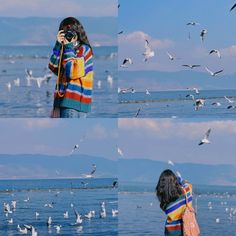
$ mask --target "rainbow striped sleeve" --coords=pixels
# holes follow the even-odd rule
[[[56,43],[53,49],[53,52],[50,58],[49,64],[48,66],[51,71],[55,74],[57,75],[58,71],[59,60],[60,56],[60,52],[62,47],[61,42],[60,44],[57,40]]]

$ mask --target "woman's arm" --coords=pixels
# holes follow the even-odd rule
[[[57,75],[58,73],[58,69],[60,58],[60,53],[62,46],[62,44],[60,42],[56,41],[56,43],[53,49],[53,53],[50,58],[49,64],[48,66],[51,71],[55,74]]]

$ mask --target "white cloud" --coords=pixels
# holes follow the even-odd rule
[[[85,136],[90,139],[95,139],[99,140],[106,139],[109,135],[109,133],[105,127],[99,124],[98,124],[93,127],[91,129]]]
[[[227,48],[224,48],[220,50],[223,57],[224,56],[232,56],[236,55],[236,45],[233,45]]]
[[[61,121],[49,119],[45,118],[46,119],[41,118],[43,119],[22,119],[20,120],[20,124],[29,130],[42,129],[46,129],[56,127],[59,123]]]

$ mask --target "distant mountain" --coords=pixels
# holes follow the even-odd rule
[[[119,181],[150,182],[151,183],[157,182],[162,171],[169,168],[171,169],[178,170],[181,174],[183,178],[195,184],[214,185],[236,185],[236,166],[228,165],[216,165],[194,164],[187,163],[179,164],[175,164],[174,168],[166,163],[157,161],[140,159],[120,159],[118,163],[118,167],[119,173],[118,175]]]
[[[207,72],[201,72],[190,70],[182,70],[184,71],[172,72],[150,71],[119,71],[119,87],[134,87],[135,84],[135,89],[145,90],[146,87],[150,88],[154,91],[155,90],[170,90],[177,89],[181,90],[192,87],[196,87],[200,89],[229,89],[236,88],[236,74],[227,75],[221,76],[221,75],[214,77],[210,76]]]
[[[98,157],[83,155],[59,156],[35,155],[8,155],[0,154],[0,179],[25,178],[59,178],[80,177],[84,174],[88,174],[92,170],[92,166],[94,163],[97,167],[95,174],[96,177],[117,177],[117,162],[100,157]]]
[[[55,42],[56,36],[60,22],[63,18],[50,18],[30,17],[24,18],[4,17],[0,17],[0,45],[53,45]],[[117,17],[77,17],[83,25],[88,35],[89,39],[92,44],[100,45],[117,45]]]

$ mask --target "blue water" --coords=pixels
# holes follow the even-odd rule
[[[53,92],[55,87],[56,79],[55,75],[48,83],[42,84],[41,88],[38,88],[37,84],[32,82],[31,86],[27,86],[25,70],[27,68],[32,70],[35,77],[42,77],[48,72],[47,67],[52,49],[53,46],[0,46],[0,78],[1,82],[0,89],[0,117],[49,117],[53,101]],[[93,98],[92,111],[89,115],[89,117],[117,117],[117,47],[93,47],[94,55],[94,68],[95,72],[94,83]],[[113,84],[108,84],[106,69],[113,76]],[[15,86],[13,81],[18,78],[20,79],[20,86]],[[9,92],[6,84],[10,82],[11,84],[11,88]],[[100,79],[101,83],[101,88],[98,87],[97,83]]]
[[[156,91],[154,92],[150,91],[150,95],[146,95],[146,92],[144,91],[134,93],[130,93],[119,94],[119,117],[134,117],[139,109],[141,109],[139,113],[138,117],[161,118],[172,118],[170,117],[186,118],[236,118],[236,109],[226,109],[230,105],[236,105],[236,90],[225,89],[223,90],[201,90],[199,94],[195,94],[194,91],[187,90],[177,91]],[[190,98],[186,98],[186,95],[191,94],[195,95],[195,99],[201,98],[202,99],[206,99],[205,104],[202,108],[196,111],[194,108],[194,101]],[[224,97],[225,96],[235,101],[233,104],[229,104]],[[215,102],[220,102],[222,106],[214,106],[211,104]]]
[[[164,225],[166,220],[166,216],[159,207],[159,203],[154,192],[155,184],[131,183],[120,183],[119,190],[119,235],[131,235],[140,236],[144,235],[151,236],[164,236]],[[236,219],[236,211],[234,216],[229,219],[230,208],[236,209],[236,187],[206,186],[201,186],[193,185],[195,193],[194,196],[194,206],[197,211],[197,217],[201,232],[201,236],[207,236],[211,235],[218,236],[222,236],[235,235]],[[211,211],[208,207],[208,202],[211,202],[212,207]],[[216,223],[216,218],[220,218],[220,223]],[[229,212],[226,212],[226,208],[228,208]]]
[[[60,179],[55,180],[0,180],[0,205],[2,206],[4,202],[11,203],[12,200],[17,200],[17,205],[16,210],[11,214],[7,218],[3,212],[0,215],[0,235],[8,235],[10,236],[19,235],[17,231],[17,224],[23,225],[24,224],[32,224],[37,230],[39,235],[57,235],[54,226],[57,225],[62,225],[61,231],[59,235],[105,235],[109,236],[118,235],[118,217],[112,217],[112,209],[118,209],[118,202],[117,189],[111,187],[114,179]],[[90,220],[84,219],[84,216],[81,226],[72,226],[71,224],[75,223],[75,215],[70,203],[72,203],[77,211],[83,216],[91,210],[95,210],[95,217]],[[99,218],[100,206],[100,202],[105,202],[107,217],[103,219]],[[52,225],[49,229],[46,225],[47,220],[50,215],[53,221]],[[69,212],[69,218],[64,220],[63,213],[67,211]],[[44,205],[53,202],[53,208],[44,207]],[[8,224],[6,220],[12,218],[13,218],[13,224]],[[41,215],[36,219],[35,214],[36,210]],[[86,189],[81,183],[81,181],[87,182]],[[30,200],[27,202],[23,201],[29,197]]]

